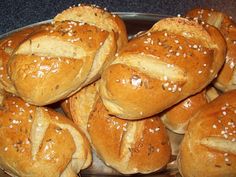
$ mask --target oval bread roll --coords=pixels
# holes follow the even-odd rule
[[[190,121],[187,131],[180,147],[180,152],[178,156],[178,164],[179,170],[183,177],[194,177],[198,176],[205,177],[236,177],[236,109],[236,90],[227,92],[201,108],[200,111],[195,114]]]
[[[96,103],[93,110],[90,115],[88,122],[88,130],[91,140],[92,145],[96,152],[99,157],[109,166],[115,169],[119,172],[125,174],[144,173],[144,174],[153,172],[164,168],[169,161],[171,153],[171,149],[167,132],[159,117],[155,116],[150,118],[136,121],[132,121],[120,119],[114,116],[111,116],[102,103],[100,98]]]
[[[217,91],[212,87],[209,88],[204,90],[186,99],[166,110],[161,114],[161,118],[166,127],[172,131],[179,134],[184,134],[186,130],[189,121],[192,116],[204,105],[216,98],[218,95]]]
[[[98,10],[96,7],[90,8],[86,6],[71,8],[64,15],[64,12],[56,18],[50,26],[31,36],[16,49],[9,62],[9,75],[14,85],[18,95],[26,101],[32,104],[41,106],[56,102],[71,95],[90,83],[91,83],[99,78],[103,68],[112,61],[117,50],[117,34],[112,29],[114,27],[118,29],[125,29],[124,25],[119,17],[114,17],[110,14],[111,18],[107,18],[109,13],[102,10]],[[92,20],[101,20],[108,26],[110,31],[105,30],[96,25],[97,21],[91,21],[90,16],[93,17],[96,12],[99,15],[100,19],[94,18]],[[68,18],[76,12],[81,13],[81,11],[86,14],[86,17],[81,19],[76,18]],[[123,38],[127,37],[126,34],[122,34],[123,36],[121,45],[126,42]],[[65,17],[65,18],[58,20],[60,16]],[[86,9],[90,9],[87,13]],[[113,23],[109,24],[111,20]]]
[[[34,32],[41,29],[41,28],[47,26],[45,25],[40,25],[36,26],[23,29],[19,31],[15,32],[10,35],[6,37],[2,40],[0,42],[0,81],[3,86],[3,89],[11,93],[16,94],[16,91],[14,86],[8,74],[8,69],[7,65],[10,58],[16,48]]]
[[[198,8],[192,10],[188,12],[186,16],[198,20],[208,23],[211,25],[213,25],[219,29],[223,35],[226,41],[227,45],[227,50],[226,59],[223,68],[220,72],[214,84],[216,88],[217,88],[224,92],[230,90],[236,89],[236,71],[235,67],[236,61],[236,25],[232,18],[221,12],[213,10],[212,8],[211,10]]]
[[[216,76],[224,62],[226,50],[226,45],[224,39],[219,31],[215,28],[209,25],[203,26],[194,21],[182,18],[166,18],[156,23],[148,32],[133,39],[122,49],[118,56],[110,66],[103,72],[99,90],[104,104],[111,114],[121,118],[131,119],[139,119],[151,116],[160,112],[172,106],[182,100],[200,91],[210,83]]]
[[[3,106],[0,111],[0,168],[2,169],[12,176],[33,177],[76,177],[80,170],[88,167],[91,162],[91,155],[89,143],[84,134],[70,121],[68,119],[52,110],[45,108],[32,106],[16,97],[9,96],[4,99]]]

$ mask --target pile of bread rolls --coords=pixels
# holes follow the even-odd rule
[[[211,10],[195,9],[187,13],[186,17],[175,17],[163,19],[155,23],[151,29],[137,35],[128,41],[125,24],[122,19],[96,6],[81,5],[69,8],[56,16],[51,23],[28,28],[10,35],[0,41],[0,80],[1,86],[0,133],[0,168],[11,176],[34,177],[43,176],[73,177],[92,163],[92,150],[109,167],[121,174],[134,174],[139,173],[146,174],[154,172],[164,171],[172,159],[172,155],[177,155],[177,167],[183,177],[236,177],[236,103],[235,76],[236,26],[232,19],[223,13]],[[61,105],[65,115],[57,112],[51,108],[54,103]],[[182,142],[176,142],[174,136],[181,136]]]

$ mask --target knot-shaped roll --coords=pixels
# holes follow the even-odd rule
[[[202,22],[203,23],[207,23],[214,26],[220,30],[226,41],[227,45],[227,50],[226,59],[224,65],[217,78],[214,84],[216,88],[217,88],[224,92],[230,90],[236,89],[236,65],[236,25],[232,18],[232,17],[229,16],[221,12],[217,11],[213,9],[209,10],[209,9],[196,8],[188,12],[186,16],[189,18],[193,18],[194,20],[198,20]]]
[[[8,96],[4,99],[3,106],[0,111],[0,167],[12,176],[51,177],[55,177],[59,176],[64,177],[73,177],[83,169],[89,166],[91,162],[91,157],[90,146],[84,134],[69,120],[60,114],[52,110],[46,108],[33,106],[21,100],[19,97]]]
[[[119,48],[127,42],[127,36],[123,21],[117,16],[111,14],[97,7],[81,6],[66,10],[57,16],[53,20],[52,24],[35,33],[29,37],[15,50],[8,63],[8,70],[10,78],[19,96],[29,103],[41,106],[52,103],[65,98],[71,95],[85,86],[99,78],[102,71],[113,59],[115,54]],[[100,27],[103,22],[104,28]]]
[[[226,45],[223,37],[217,29],[209,25],[203,26],[194,21],[177,17],[175,18],[167,18],[159,21],[147,32],[131,40],[119,53],[117,57],[111,65],[103,72],[99,90],[104,104],[110,113],[122,118],[133,119],[138,119],[148,117],[158,113],[186,98],[200,91],[210,83],[216,76],[223,64],[226,51]]]
[[[227,92],[201,108],[191,119],[186,132],[184,138],[180,147],[180,152],[178,156],[178,165],[180,173],[184,177],[193,177],[197,176],[206,177],[232,177],[236,176],[236,108],[236,90]]]

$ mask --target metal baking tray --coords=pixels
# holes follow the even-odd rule
[[[126,26],[129,38],[130,39],[131,38],[136,34],[140,32],[145,31],[151,28],[153,24],[163,18],[169,17],[171,16],[159,14],[142,13],[128,12],[113,12],[113,14],[119,15],[124,21]],[[182,139],[182,135],[172,134],[174,133],[169,132],[171,141],[175,143],[172,144],[172,160],[167,164],[167,168],[163,171],[145,175],[140,174],[128,175],[129,176],[152,177],[181,177],[181,176],[178,172],[176,165],[176,160],[175,162],[177,151],[178,153],[178,145]],[[93,163],[89,168],[82,171],[79,175],[83,177],[83,176],[88,177],[94,177],[103,176],[108,177],[121,176],[123,175],[119,173],[103,164],[96,156],[94,152],[93,154],[93,159],[94,159]],[[51,23],[51,20],[47,20],[45,21],[44,21],[25,26],[24,27],[13,30],[4,34],[0,35],[0,40],[17,31],[34,26],[41,24]],[[8,175],[1,170],[0,171],[0,177],[9,177],[9,175]]]

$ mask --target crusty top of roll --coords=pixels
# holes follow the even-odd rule
[[[10,96],[4,99],[4,107],[1,108],[0,113],[0,157],[0,167],[13,176],[30,176],[34,177],[43,176],[48,176],[74,177],[82,169],[86,168],[91,162],[91,158],[90,147],[87,139],[73,123],[60,114],[46,108],[32,106],[16,97]]]
[[[0,81],[2,84],[5,90],[8,92],[16,94],[16,91],[9,77],[7,69],[7,64],[10,58],[14,51],[23,41],[27,39],[27,37],[33,33],[33,32],[38,30],[47,25],[40,25],[36,26],[23,29],[19,31],[13,33],[6,37],[2,40],[0,42]]]
[[[94,110],[91,112],[88,123],[88,131],[91,139],[92,145],[100,158],[104,161],[107,165],[112,167],[121,173],[125,174],[144,173],[150,173],[158,170],[164,167],[168,163],[171,154],[171,150],[167,133],[165,128],[161,121],[157,116],[137,121],[131,121],[120,119],[114,116],[111,116],[104,106],[100,98],[95,105]]]
[[[197,8],[196,9],[190,10],[187,14],[186,16],[194,19],[197,20],[208,23],[216,27],[220,30],[224,37],[226,41],[227,45],[227,51],[226,60],[223,68],[220,72],[216,80],[215,85],[216,87],[222,91],[224,91],[231,90],[236,88],[236,72],[235,68],[236,58],[236,41],[235,43],[236,35],[236,25],[232,18],[233,17],[230,17],[224,13],[211,9],[212,10],[207,9]]]
[[[212,81],[223,64],[226,50],[225,42],[219,31],[215,28],[209,25],[203,26],[194,21],[182,18],[167,18],[158,22],[146,33],[133,39],[124,47],[115,60],[103,73],[100,85],[100,91],[104,104],[110,113],[122,118],[126,117],[127,119],[142,118],[150,116],[162,111],[167,108],[177,103],[187,97],[198,92],[208,85]]]
[[[75,6],[71,8],[65,10],[54,18],[54,21],[68,21],[66,20],[77,21],[87,23],[87,24],[96,26],[101,29],[111,32],[115,32],[116,38],[117,38],[118,50],[122,48],[127,42],[128,41],[126,28],[124,23],[123,20],[121,20],[119,16],[110,13],[104,9],[102,9],[97,6],[92,6],[83,4],[78,5],[80,6]]]
[[[192,117],[202,106],[211,101],[215,99],[219,95],[214,87],[210,87],[206,89],[205,89],[200,92],[196,94],[191,96],[175,105],[166,110],[161,113],[161,118],[166,127],[172,131],[179,134],[184,134],[186,130],[189,121]]]
[[[16,49],[13,56],[9,62],[9,75],[16,88],[18,95],[28,102],[37,105],[44,105],[52,103],[64,98],[76,92],[76,91],[97,79],[100,75],[101,70],[105,62],[112,59],[116,51],[116,46],[113,33],[104,30],[92,25],[81,22],[71,21],[64,21],[62,22],[55,22],[50,26],[33,35]]]
[[[206,91],[207,90],[203,90],[195,95],[191,96],[170,108],[164,111],[162,116],[161,117],[162,120],[166,127],[171,130],[175,132],[175,133],[184,134],[190,118],[200,107],[207,103],[207,99],[205,95]]]
[[[178,157],[179,170],[184,177],[202,176],[207,177],[221,177],[223,176],[232,177],[236,176],[236,108],[236,91],[225,92],[226,93],[218,97],[210,103],[202,107],[200,111],[193,116],[190,122],[186,133],[180,148],[180,153]]]

